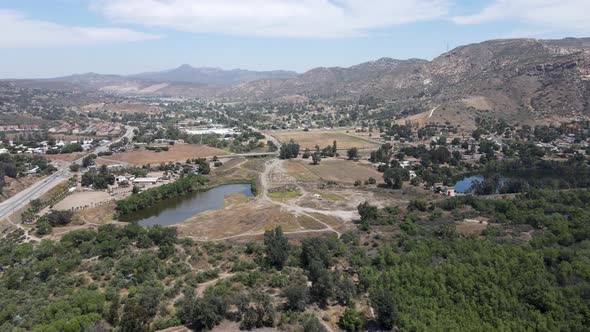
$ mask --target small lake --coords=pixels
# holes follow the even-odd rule
[[[221,208],[224,206],[224,199],[225,195],[235,193],[244,194],[250,197],[253,197],[250,184],[230,184],[216,187],[207,191],[197,192],[160,202],[147,209],[133,213],[123,217],[119,217],[120,221],[129,222],[138,222],[139,225],[146,226],[152,226],[156,225],[169,226],[179,223],[199,213],[209,210]]]
[[[462,179],[455,184],[454,188],[457,193],[467,193],[472,187],[475,183],[480,182],[484,180],[484,177],[480,175],[474,175],[472,176],[466,177]]]

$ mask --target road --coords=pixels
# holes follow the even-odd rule
[[[277,148],[276,154],[278,154],[280,149],[282,145],[280,141],[275,137],[269,134],[262,132],[262,133],[268,141],[272,141],[275,145]],[[250,128],[256,131],[259,131],[254,128]]]
[[[282,144],[277,138],[267,133],[265,133],[260,130],[259,129],[252,126],[245,126],[249,129],[256,132],[260,132],[265,138],[268,141],[270,141],[274,143],[274,144],[277,148],[276,152],[268,153],[264,154],[267,155],[278,155]],[[239,120],[237,119],[227,117],[230,119],[239,122]]]
[[[71,162],[62,162],[57,171],[45,178],[33,184],[0,204],[0,220],[3,220],[28,205],[30,201],[39,198],[57,185],[70,178],[71,174],[69,168],[69,166],[73,163],[81,164],[82,160],[85,156]],[[126,134],[112,143],[121,141],[126,136],[130,141],[133,139],[135,127],[127,126]],[[105,144],[104,144],[94,149],[93,153],[103,152],[108,151],[109,145],[113,143]]]

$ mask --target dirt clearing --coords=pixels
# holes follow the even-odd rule
[[[227,154],[225,151],[205,145],[181,144],[175,145],[161,145],[169,147],[169,151],[155,152],[156,151],[141,150],[122,153],[109,156],[108,160],[115,160],[136,165],[153,164],[157,164],[171,162],[180,162],[185,161],[190,158],[196,158]]]
[[[78,208],[89,207],[93,207],[97,205],[102,203],[107,202],[113,199],[107,192],[99,191],[89,191],[85,192],[76,192],[66,197],[55,205],[54,208],[56,210],[69,210]]]
[[[233,205],[221,209],[204,212],[197,215],[181,223],[176,226],[181,236],[190,236],[199,240],[215,240],[229,238],[236,236],[256,236],[265,231],[280,225],[285,232],[322,229],[322,225],[310,218],[304,215],[297,216],[274,205],[266,202],[250,202],[245,204]]]
[[[348,184],[352,184],[357,180],[363,181],[371,177],[375,178],[379,184],[382,180],[382,173],[380,173],[371,166],[357,163],[352,161],[331,159],[332,160],[322,160],[319,165],[310,165],[308,160],[292,160],[284,163],[286,169],[288,174],[303,182],[312,182],[320,179],[328,181],[334,181]]]
[[[281,131],[269,133],[282,142],[287,142],[292,139],[299,144],[302,150],[306,148],[313,149],[317,145],[323,148],[329,145],[331,146],[336,139],[338,149],[348,149],[354,147],[361,149],[368,148],[377,148],[379,143],[371,140],[370,138],[366,137],[355,136],[353,130],[346,134],[346,131],[330,131],[324,130],[322,131],[311,131],[307,132],[301,131]]]

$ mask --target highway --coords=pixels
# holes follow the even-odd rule
[[[69,166],[73,163],[81,164],[82,160],[85,156],[71,162],[65,162],[60,165],[57,171],[45,178],[33,184],[0,204],[0,220],[3,220],[29,204],[29,202],[40,197],[59,184],[71,177]],[[126,126],[126,133],[121,137],[112,143],[100,145],[91,153],[107,152],[110,144],[121,141],[125,136],[132,142],[135,127]]]

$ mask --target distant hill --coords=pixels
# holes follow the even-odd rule
[[[361,64],[347,68],[316,68],[295,77],[287,79],[265,79],[239,85],[222,93],[224,97],[230,99],[279,99],[284,100],[288,97],[300,96],[311,98],[346,99],[352,100],[369,97],[380,99],[399,113],[406,111],[415,113],[437,107],[436,116],[459,112],[461,116],[474,114],[478,111],[514,119],[538,117],[590,115],[590,38],[558,40],[517,39],[488,41],[459,47],[430,61],[414,59],[408,60],[397,60],[386,58]]]
[[[27,88],[37,89],[60,90],[73,90],[78,89],[86,91],[95,91],[109,94],[134,96],[137,95],[147,96],[204,98],[213,96],[219,93],[220,88],[218,87],[202,84],[179,82],[164,82],[118,75],[106,75],[94,73],[86,73],[84,74],[77,74],[63,77],[44,79],[34,79],[8,80],[14,85]]]
[[[173,69],[155,72],[148,72],[128,76],[132,78],[144,79],[163,82],[180,82],[201,84],[223,86],[227,86],[245,83],[261,79],[272,78],[291,78],[298,74],[294,72],[281,70],[273,71],[253,71],[240,69],[226,70],[219,68],[202,67],[198,68],[185,64]]]
[[[191,97],[237,101],[256,101],[265,100],[298,101],[309,99],[349,100],[350,101],[372,99],[385,106],[388,117],[397,118],[419,114],[420,121],[471,122],[483,113],[516,121],[543,118],[568,118],[590,114],[590,38],[568,38],[559,40],[516,39],[494,40],[458,47],[429,61],[419,59],[399,60],[384,58],[345,68],[338,67],[316,68],[301,74],[287,71],[274,71],[262,72],[243,70],[224,70],[217,68],[194,68],[186,64],[171,70],[126,76],[94,74],[90,73],[45,80],[30,80],[10,81],[19,86],[64,89],[80,88],[116,94]]]

